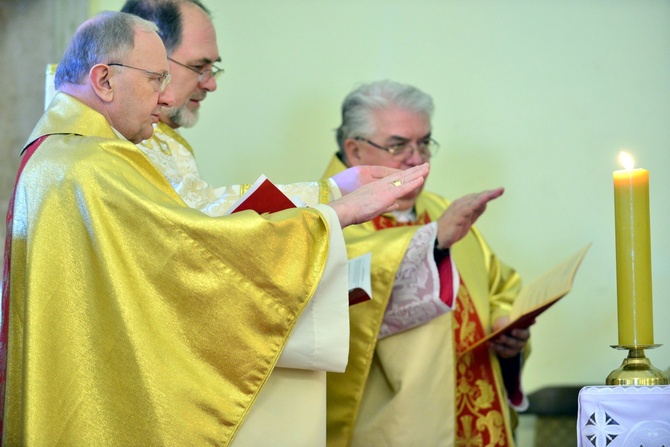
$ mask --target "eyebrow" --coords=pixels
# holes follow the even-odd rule
[[[411,140],[412,139],[405,137],[396,135],[392,135],[387,139],[390,140],[406,142]],[[431,138],[432,131],[422,137],[418,139],[419,141],[424,140]]]
[[[205,65],[209,64],[220,63],[221,61],[221,57],[219,57],[215,60],[212,60],[208,58],[202,58],[190,63],[190,65]]]

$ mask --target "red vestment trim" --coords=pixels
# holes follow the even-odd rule
[[[376,229],[376,230],[380,230],[388,228],[399,227],[404,226],[423,225],[431,222],[430,218],[427,212],[424,212],[423,216],[420,216],[416,221],[412,222],[398,222],[394,217],[387,215],[381,215],[373,219],[372,222]]]
[[[455,299],[453,280],[453,272],[450,260],[450,255],[448,255],[442,259],[438,266],[440,285],[440,298],[450,309],[454,309]]]
[[[463,355],[456,355],[457,362],[456,367],[456,426],[457,446],[506,446],[508,438],[507,428],[502,400],[496,382],[493,368],[488,350],[477,348]],[[458,306],[453,310],[456,348],[457,353],[485,335],[484,330],[468,291],[462,280],[458,295]]]
[[[11,254],[12,232],[16,189],[21,174],[27,162],[36,150],[49,135],[45,135],[36,140],[25,149],[25,153],[19,166],[14,189],[8,205],[6,220],[6,237],[4,255],[3,282],[2,293],[2,318],[0,334],[0,440],[2,437],[4,422],[4,412],[7,374],[7,359],[8,335],[10,283],[10,268]]]

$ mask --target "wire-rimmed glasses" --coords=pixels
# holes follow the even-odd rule
[[[224,69],[213,65],[210,69],[204,69],[200,70],[195,67],[179,62],[169,57],[167,58],[176,64],[181,66],[194,72],[198,74],[198,82],[202,83],[206,82],[213,77],[213,78],[217,79],[220,75],[224,73]]]
[[[157,81],[159,86],[157,92],[162,92],[166,88],[169,83],[171,79],[171,72],[166,72],[160,73],[151,71],[144,69],[123,64],[119,63],[110,63],[106,65],[112,66],[116,66],[133,69],[145,72],[147,74],[153,79]]]
[[[385,146],[377,144],[370,140],[362,137],[355,137],[354,140],[362,141],[376,148],[387,152],[396,158],[401,159],[408,158],[415,147],[417,151],[424,160],[428,160],[438,152],[439,148],[439,143],[432,138],[428,138],[420,141],[415,144],[408,140]]]

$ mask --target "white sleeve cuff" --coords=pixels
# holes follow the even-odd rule
[[[314,206],[326,219],[330,228],[329,252],[322,278],[314,295],[304,310],[291,333],[277,365],[279,367],[344,372],[348,361],[349,341],[348,276],[348,263],[345,243],[336,213],[331,207],[322,204]]]

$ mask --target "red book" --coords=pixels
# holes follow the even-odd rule
[[[226,214],[230,214],[241,211],[248,210],[253,210],[260,214],[278,212],[290,208],[295,208],[296,206],[281,190],[264,175],[261,175],[245,194],[242,195],[238,201],[233,204]]]

